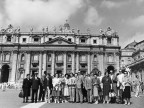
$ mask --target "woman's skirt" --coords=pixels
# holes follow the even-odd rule
[[[64,89],[64,96],[69,96],[69,91],[68,86],[65,86]]]
[[[123,98],[131,98],[131,90],[130,86],[125,86],[125,88],[123,94]]]
[[[98,91],[98,90],[97,86],[94,86],[93,89],[93,95],[94,97],[99,96]]]
[[[53,88],[52,95],[54,97],[59,97],[60,95],[60,90],[55,88]]]

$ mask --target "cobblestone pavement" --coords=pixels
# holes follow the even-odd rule
[[[0,108],[96,108],[94,107],[101,108],[143,108],[144,106],[144,95],[142,95],[138,98],[137,98],[133,96],[132,96],[131,100],[132,104],[130,106],[119,104],[97,104],[99,105],[91,104],[84,103],[82,104],[77,103],[71,104],[73,103],[55,104],[53,103],[49,104],[44,102],[34,103],[22,103],[22,99],[18,97],[18,95],[20,91],[18,90],[7,90],[4,92],[0,90]]]

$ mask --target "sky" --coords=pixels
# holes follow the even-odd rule
[[[105,30],[109,27],[118,32],[119,38],[120,38],[119,42],[123,49],[123,47],[124,47],[131,42],[135,41],[134,40],[138,42],[144,40],[144,0],[0,0],[0,26],[1,28],[5,28],[10,24],[12,24],[14,28],[20,27],[22,32],[23,31],[29,31],[31,27],[33,27],[35,32],[36,31],[42,31],[42,28],[48,27],[50,31],[51,29],[52,31],[55,26],[58,30],[60,26],[64,24],[67,19],[70,25],[72,30],[74,28],[75,30],[80,29],[80,32],[85,33],[86,33],[88,28],[90,29],[90,33],[95,34],[99,34],[100,29]]]

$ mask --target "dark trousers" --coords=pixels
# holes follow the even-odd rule
[[[40,89],[39,94],[39,101],[41,101],[41,98],[43,102],[45,98],[45,94],[46,90],[42,89]]]
[[[123,96],[123,89],[119,89],[119,95],[121,103],[125,102],[124,101]]]
[[[38,89],[32,89],[32,102],[34,102],[34,99],[36,103],[37,101],[37,99]]]

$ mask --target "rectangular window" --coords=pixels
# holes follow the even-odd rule
[[[23,38],[22,42],[25,43],[26,43],[26,38]]]
[[[48,65],[48,68],[52,67],[50,66],[52,65]]]
[[[71,38],[68,38],[68,41],[71,42]]]
[[[93,41],[93,44],[96,44],[97,42],[97,40],[95,38]]]
[[[71,65],[68,65],[68,68],[71,68]]]
[[[39,59],[39,55],[34,55],[33,58],[34,61],[38,61]]]
[[[7,36],[7,42],[11,42],[11,36]]]
[[[51,39],[53,38],[49,38],[49,41],[53,40]]]
[[[85,43],[86,41],[86,39],[81,39],[81,43]]]
[[[111,38],[107,38],[107,44],[111,44],[112,43],[112,39]]]
[[[111,62],[109,63],[114,62],[114,60],[113,55],[108,55],[108,62]]]
[[[48,54],[48,62],[51,62],[53,60],[51,58],[51,54]]]
[[[57,55],[57,61],[63,61],[63,55],[61,54],[59,55]]]
[[[34,42],[39,42],[39,38],[34,38]]]
[[[86,59],[86,55],[81,55],[81,56],[80,60],[84,62],[88,61]]]
[[[5,54],[4,57],[4,61],[7,62],[10,60],[10,54]]]

